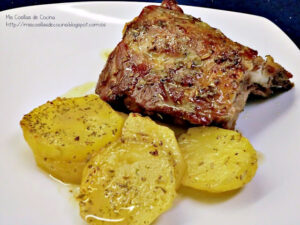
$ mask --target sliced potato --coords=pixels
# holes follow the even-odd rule
[[[138,114],[131,113],[125,122],[124,127],[122,131],[122,140],[128,143],[143,143],[146,148],[150,150],[159,157],[165,157],[174,165],[176,178],[177,187],[179,187],[181,183],[181,180],[185,171],[186,166],[184,161],[176,139],[173,131],[167,127],[159,125],[153,121],[148,117],[143,117]]]
[[[160,121],[156,121],[156,123],[158,123],[160,125],[165,126],[172,130],[173,130],[174,133],[176,138],[177,138],[182,134],[186,132],[188,128],[186,128],[186,127],[174,124],[165,123]]]
[[[118,114],[123,117],[124,121],[125,120],[127,119],[129,114],[123,112],[117,111]]]
[[[183,126],[177,125],[166,123],[159,121],[155,120],[155,122],[159,125],[167,127],[173,131],[175,135],[176,138],[180,137],[179,136],[187,131],[187,128]],[[128,114],[123,112],[117,112],[126,120],[128,118]]]
[[[28,114],[24,116],[20,124],[22,128],[25,139],[33,151],[37,164],[51,174],[65,182],[80,183],[83,168],[88,159],[90,158],[92,153],[97,151],[102,147],[118,138],[121,134],[121,129],[124,123],[124,119],[96,95],[89,95],[84,97],[70,98],[58,98],[53,101],[40,106]]]
[[[80,190],[80,211],[82,218],[92,225],[106,225],[110,224],[121,225],[149,225],[162,213],[170,208],[176,195],[176,185],[174,167],[167,157],[160,157],[161,151],[150,146],[148,142],[150,139],[148,135],[144,141],[142,140],[136,142],[127,137],[123,137],[118,141],[103,149],[94,157],[89,161],[84,170]],[[123,129],[123,133],[126,133],[126,123]],[[152,139],[153,143],[156,143],[156,139]],[[134,118],[131,122],[135,124]]]
[[[183,185],[197,189],[212,192],[223,192],[240,188],[250,181],[255,175],[257,168],[257,157],[256,152],[248,140],[239,133],[229,130],[213,127],[197,127],[193,128],[190,128],[187,133],[180,136],[178,141],[188,168],[182,180]]]
[[[50,174],[54,177],[62,181],[67,183],[80,184],[81,180],[82,172],[87,162],[85,161],[64,160],[62,161],[55,159],[54,159],[43,157],[37,154],[35,154],[35,160],[38,166],[45,171]]]

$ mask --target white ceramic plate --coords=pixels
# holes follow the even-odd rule
[[[64,93],[74,86],[90,81],[96,81],[105,61],[102,56],[103,51],[110,50],[120,41],[123,24],[137,16],[146,4],[142,3],[108,2],[89,2],[85,3],[71,3],[29,7],[0,12],[0,100],[1,104],[0,159],[0,225],[80,225],[85,224],[80,218],[77,205],[68,191],[69,187],[58,183],[37,168],[30,150],[23,138],[19,123],[23,115],[35,107]],[[225,33],[230,38],[258,50],[260,55],[270,54],[282,65],[294,75],[295,88],[287,92],[262,102],[249,104],[239,118],[237,126],[252,143],[264,156],[257,173],[252,182],[239,192],[218,196],[184,190],[180,192],[180,197],[172,209],[159,218],[156,225],[300,225],[300,134],[299,130],[300,100],[299,84],[300,68],[300,53],[296,46],[281,30],[268,20],[260,17],[237,13],[196,7],[183,7],[184,11],[207,22]],[[69,27],[29,27],[26,23],[43,23],[60,23],[69,24]],[[80,23],[89,25],[79,28],[70,27],[70,23]]]

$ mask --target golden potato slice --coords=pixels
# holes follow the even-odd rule
[[[164,157],[168,159],[172,164],[175,168],[175,172],[177,188],[181,185],[181,180],[185,171],[186,166],[173,131],[167,127],[159,125],[153,121],[148,117],[143,117],[138,114],[131,113],[125,122],[124,127],[122,131],[122,137],[121,139],[127,143],[143,143],[146,148],[152,149],[153,154],[157,154],[159,158],[160,157]]]
[[[154,121],[159,125],[167,127],[173,131],[175,135],[176,138],[180,137],[179,136],[187,131],[187,128],[183,126],[172,124],[167,123],[156,120]],[[128,114],[123,112],[117,112],[126,120],[128,118]]]
[[[151,153],[152,149],[147,143],[139,142],[128,142],[124,140],[116,142],[102,150],[94,157],[89,161],[84,170],[80,190],[80,213],[82,218],[92,225],[107,225],[111,224],[118,225],[149,225],[161,214],[170,208],[176,195],[176,188],[174,168],[167,158],[158,156],[155,152]]]
[[[193,128],[190,128],[186,134],[181,135],[178,141],[187,165],[187,170],[182,180],[182,184],[196,189],[212,192],[223,192],[240,188],[250,181],[255,175],[257,168],[257,157],[256,152],[248,140],[239,133],[229,130],[213,127],[197,127]]]
[[[121,134],[121,129],[124,123],[124,119],[96,95],[89,95],[84,97],[70,98],[59,98],[38,107],[28,114],[24,116],[20,124],[22,128],[25,139],[33,151],[37,164],[51,174],[65,182],[80,183],[83,168],[85,164],[90,157],[92,153],[97,151],[102,147],[118,138]]]
[[[81,180],[82,172],[87,162],[83,160],[83,161],[66,160],[60,161],[60,160],[43,157],[42,157],[37,154],[35,154],[35,160],[38,166],[42,169],[56,178],[64,182],[78,184],[80,184]]]
[[[124,121],[125,120],[127,119],[129,114],[122,112],[116,111],[119,115],[123,117]]]
[[[174,124],[165,123],[160,121],[154,121],[158,124],[162,126],[165,126],[172,130],[174,133],[176,138],[177,138],[182,134],[188,131],[187,130],[188,128],[186,127]]]

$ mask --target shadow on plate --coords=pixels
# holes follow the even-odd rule
[[[285,113],[294,105],[295,99],[295,86],[293,89],[287,92],[283,93],[278,93],[269,98],[264,99],[262,98],[250,98],[247,102],[246,106],[245,111],[241,113],[237,122],[237,129],[242,131],[243,135],[250,139],[259,134],[259,133],[277,120],[284,116]]]

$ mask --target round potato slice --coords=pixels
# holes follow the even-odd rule
[[[23,117],[22,121],[20,122],[25,139],[33,151],[37,164],[51,174],[65,182],[80,183],[83,168],[87,161],[91,155],[107,144],[119,138],[121,134],[121,130],[124,123],[124,119],[96,95],[89,95],[84,97],[70,98],[58,98],[52,101],[42,105]]]
[[[183,126],[167,123],[162,122],[157,120],[155,120],[155,124],[156,122],[157,124],[162,126],[167,127],[173,131],[175,135],[176,138],[179,137],[179,136],[187,131],[187,128]],[[129,115],[126,113],[122,112],[118,112],[125,120],[127,119]]]
[[[142,143],[149,149],[151,149],[152,154],[162,157],[167,158],[174,167],[175,168],[175,172],[177,188],[181,185],[181,180],[185,171],[186,166],[184,161],[176,139],[174,132],[169,127],[159,125],[153,121],[148,117],[143,117],[140,115],[135,113],[131,113],[125,122],[124,127],[122,131],[122,140],[128,143]]]
[[[182,185],[210,192],[223,192],[240,188],[252,180],[257,170],[257,157],[256,152],[248,140],[239,133],[231,130],[228,130],[215,127],[197,127],[193,128],[190,128],[187,133],[180,136],[178,141],[188,168],[182,180]]]
[[[38,166],[45,171],[50,174],[54,177],[64,182],[68,183],[80,184],[81,180],[82,172],[87,162],[85,161],[73,161],[75,160],[62,161],[55,159],[48,158],[42,157],[36,154],[35,155],[35,160]]]
[[[106,225],[110,224],[121,225],[150,225],[158,216],[171,207],[176,194],[176,186],[175,181],[174,168],[166,158],[160,158],[155,155],[149,153],[143,143],[129,144],[120,141],[101,151],[89,161],[84,170],[79,196],[80,202],[80,211],[82,218],[92,225]]]

